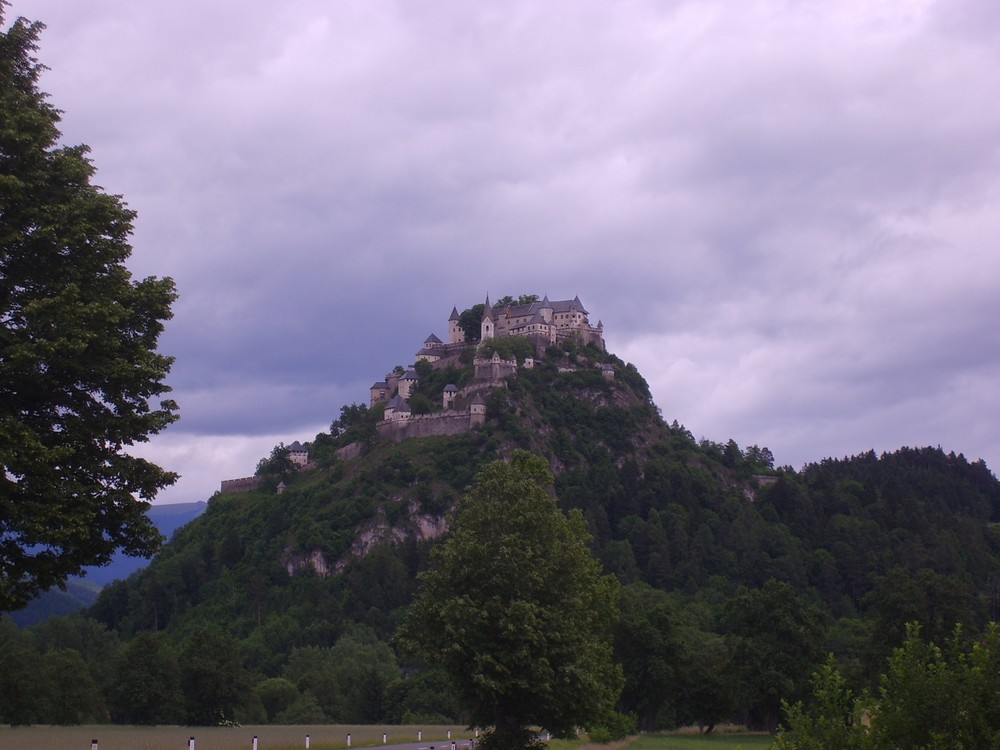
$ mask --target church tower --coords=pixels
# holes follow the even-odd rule
[[[492,306],[487,293],[481,326],[481,341],[485,341],[494,337],[495,333],[495,322],[493,316]]]

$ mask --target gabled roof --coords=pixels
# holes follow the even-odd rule
[[[433,333],[426,338],[424,343],[426,344],[430,343],[431,344],[440,344],[444,342]]]
[[[377,389],[385,389],[389,386],[385,381],[380,381],[373,384],[370,389],[372,390]]]
[[[307,450],[300,442],[296,440],[288,447],[289,452],[306,452]]]

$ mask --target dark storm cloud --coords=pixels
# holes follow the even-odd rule
[[[172,376],[183,419],[147,450],[186,475],[172,499],[202,499],[224,475],[248,473],[277,440],[309,439],[394,365],[408,364],[428,333],[444,334],[447,313],[505,293],[577,296],[605,323],[610,349],[640,366],[666,419],[677,418],[698,436],[771,446],[780,464],[926,442],[998,463],[998,320],[1000,151],[1000,8],[987,0],[814,4],[791,2],[579,2],[479,4],[452,2],[179,2],[167,6],[111,1],[17,0],[9,11],[46,21],[40,57],[51,69],[42,84],[63,111],[66,141],[91,144],[100,182],[139,210],[132,267],[137,274],[173,275],[181,294],[162,346],[178,359]]]

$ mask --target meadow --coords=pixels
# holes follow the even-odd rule
[[[98,750],[188,750],[190,737],[195,737],[195,750],[252,750],[254,735],[258,738],[257,750],[300,750],[305,747],[308,734],[310,750],[343,750],[348,747],[347,736],[351,734],[351,747],[377,747],[382,745],[384,732],[387,744],[415,743],[419,741],[429,746],[435,744],[449,747],[448,730],[459,745],[473,736],[464,726],[439,726],[425,727],[409,726],[313,725],[275,725],[220,727],[85,725],[64,727],[60,726],[0,727],[0,749],[5,750],[91,750],[93,740],[98,740]]]
[[[428,747],[436,744],[444,750],[450,749],[448,731],[459,748],[473,735],[463,727],[372,726],[350,725],[279,725],[228,727],[209,727],[89,725],[67,727],[47,726],[13,727],[0,726],[0,747],[4,750],[91,750],[93,739],[98,741],[98,750],[188,750],[190,737],[195,737],[195,750],[253,750],[253,737],[258,737],[257,750],[298,750],[305,747],[308,735],[310,750],[346,750],[347,736],[351,734],[351,748],[377,748],[383,744],[383,732],[388,745],[419,742]],[[603,745],[589,744],[585,740],[549,742],[550,750],[621,750],[627,746],[629,750],[708,750],[713,747],[728,750],[764,750],[772,745],[770,736],[720,732],[706,736],[685,732],[645,735],[630,741]]]

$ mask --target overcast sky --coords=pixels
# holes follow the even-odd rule
[[[137,209],[132,271],[175,278],[181,295],[160,347],[177,359],[170,378],[182,419],[142,450],[183,477],[158,502],[207,500],[222,479],[249,475],[277,441],[310,440],[396,364],[410,364],[428,333],[446,337],[448,313],[506,293],[582,299],[594,321],[603,320],[608,348],[643,373],[666,420],[681,422],[698,438],[769,446],[780,465],[930,444],[1000,467],[1000,5],[994,0],[830,0],[565,1],[195,0],[12,0],[6,23],[18,15],[46,22],[38,58],[50,68],[40,84],[63,115],[64,142],[90,144],[99,184]]]

